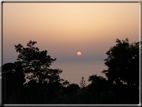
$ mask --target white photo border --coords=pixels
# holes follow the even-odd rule
[[[2,70],[1,68],[3,61],[3,54],[2,56],[3,52],[3,3],[139,3],[139,41],[142,41],[142,35],[141,31],[142,25],[142,0],[87,0],[89,1],[85,0],[69,0],[71,1],[65,0],[55,0],[57,1],[51,0],[30,0],[32,1],[28,0],[1,0],[0,10],[1,14],[0,21],[1,19],[0,33],[1,31],[0,45],[0,49],[1,53],[0,58],[1,59],[0,64],[0,84],[2,87],[2,79],[1,74]],[[139,47],[140,47],[139,50],[139,104],[4,104],[2,105],[2,88],[0,88],[0,105],[1,105],[5,107],[10,106],[14,106],[14,107],[18,106],[22,107],[23,106],[41,106],[39,107],[44,106],[141,106],[141,85],[142,87],[141,78],[141,69],[142,57],[141,59],[142,55],[141,51],[142,49],[142,42],[140,42]]]

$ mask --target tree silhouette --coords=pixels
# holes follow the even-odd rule
[[[56,59],[57,58],[53,59],[50,55],[47,55],[47,51],[45,50],[41,51],[36,47],[33,46],[38,42],[32,41],[31,40],[27,43],[27,47],[22,46],[21,44],[15,45],[15,48],[18,53],[19,51],[19,54],[16,62],[12,63],[7,63],[2,66],[2,76],[3,92],[4,90],[3,97],[3,103],[40,103],[38,104],[45,103],[51,103],[52,97],[55,96],[54,94],[61,85],[60,81],[61,81],[59,74],[63,71],[59,69],[51,69],[49,68],[52,62],[53,63]],[[27,75],[31,74],[30,75],[30,76]],[[29,82],[26,81],[29,80]]]
[[[68,80],[60,79],[59,75],[63,71],[59,69],[50,69],[50,66],[56,59],[51,58],[51,56],[47,54],[47,50],[40,51],[37,47],[33,47],[37,42],[29,40],[26,47],[22,46],[21,44],[15,45],[15,49],[19,54],[16,62],[12,63],[7,63],[2,66],[2,86],[3,94],[2,92],[3,103],[10,104],[66,104],[86,104],[84,103],[91,104],[129,104],[134,104],[138,103],[139,99],[139,46],[139,42],[134,43],[129,45],[128,39],[120,41],[118,38],[116,41],[117,44],[115,46],[111,47],[109,51],[107,51],[108,58],[105,59],[105,64],[109,69],[101,71],[106,75],[107,79],[101,76],[95,75],[90,75],[88,81],[92,82],[87,87],[83,76],[80,83],[82,90],[78,85],[74,83],[70,84]],[[26,81],[29,80],[29,82]]]
[[[63,70],[55,69],[51,69],[49,68],[52,62],[53,62],[57,59],[56,58],[54,59],[50,57],[52,56],[48,55],[47,56],[47,52],[46,50],[40,51],[39,50],[36,46],[35,48],[34,45],[38,42],[32,41],[31,40],[27,43],[27,47],[23,47],[21,44],[15,45],[15,48],[18,53],[19,51],[18,59],[16,60],[20,61],[21,64],[24,71],[24,73],[32,73],[32,76],[28,79],[32,80],[30,79],[35,79],[39,82],[44,83],[44,82],[49,83],[51,83],[59,81],[60,79],[59,75],[62,71]]]
[[[129,86],[134,86],[138,88],[139,86],[139,42],[131,44],[130,45],[128,39],[120,41],[118,38],[116,41],[118,43],[110,49],[106,54],[109,56],[107,57],[109,58],[105,59],[105,65],[109,66],[108,67],[108,70],[101,71],[108,77],[108,80],[111,84],[116,83],[114,84],[121,83],[125,83]]]
[[[105,65],[107,65],[108,69],[108,70],[101,71],[107,76],[109,84],[112,85],[112,90],[115,94],[115,95],[119,97],[117,97],[117,101],[123,103],[138,103],[139,95],[139,42],[134,43],[130,44],[129,43],[128,39],[122,40],[116,39],[116,43],[117,43],[115,46],[111,47],[109,51],[107,51],[108,58],[106,59],[105,60]]]
[[[84,77],[82,77],[80,83],[81,88],[85,88],[86,86]]]
[[[92,93],[97,93],[95,92],[100,91],[107,90],[109,88],[107,80],[101,76],[97,76],[97,75],[98,74],[89,76],[88,82],[89,80],[91,83],[91,85],[89,86],[91,90]]]
[[[69,82],[70,81],[66,80],[63,82],[63,86],[67,87],[68,85],[69,87]]]

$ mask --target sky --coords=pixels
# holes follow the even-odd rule
[[[113,46],[116,44],[116,38],[123,40],[128,38],[130,43],[137,42],[139,41],[139,3],[3,3],[3,63],[12,62],[16,61],[17,55],[14,45],[21,43],[24,47],[29,40],[37,41],[36,47],[37,47],[41,50],[47,50],[49,55],[53,58],[57,58],[56,62],[66,62],[89,61],[102,61],[107,57],[105,53]],[[80,56],[76,55],[79,50],[82,54]]]

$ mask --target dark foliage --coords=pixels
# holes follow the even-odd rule
[[[12,94],[13,93],[17,92],[21,90],[22,90],[23,84],[25,81],[24,77],[25,77],[23,73],[23,71],[19,62],[14,62],[16,63],[7,63],[2,66],[2,84],[3,88],[2,86],[3,96],[2,94],[3,101],[2,99],[3,103],[7,103],[8,102],[10,97]]]
[[[4,91],[3,98],[3,103],[48,103],[48,101],[44,99],[51,99],[47,97],[49,97],[49,93],[51,93],[51,88],[50,84],[54,84],[60,82],[61,79],[60,79],[59,75],[62,71],[58,69],[51,69],[49,68],[52,62],[53,62],[57,59],[52,59],[50,55],[47,55],[47,51],[46,50],[40,51],[39,50],[36,46],[35,48],[34,46],[36,42],[34,41],[30,41],[27,43],[27,47],[23,47],[21,44],[15,45],[15,48],[18,53],[19,51],[19,54],[17,60],[19,61],[12,63],[8,63],[3,65],[2,68],[3,74],[2,72],[3,82],[3,93]],[[29,82],[25,84],[25,79],[30,81],[31,82]],[[56,85],[55,89],[59,88]],[[29,100],[27,100],[25,101],[24,98]]]
[[[105,63],[108,67],[108,70],[104,70],[103,73],[105,73],[108,78],[108,80],[112,83],[121,84],[121,82],[123,82],[127,83],[128,86],[134,86],[138,88],[139,84],[139,43],[137,43],[129,44],[128,39],[120,41],[118,38],[116,41],[117,42],[116,46],[112,47],[106,54],[109,56],[107,57],[109,58],[105,59]]]
[[[128,39],[122,40],[122,41],[118,39],[116,41],[117,44],[111,48],[110,49],[106,54],[109,56],[107,57],[109,58],[105,59],[105,64],[108,68],[108,70],[101,71],[107,76],[109,84],[111,85],[112,91],[117,98],[116,103],[138,103],[139,95],[139,42],[130,44],[129,43]]]
[[[47,54],[46,50],[41,51],[36,47],[33,46],[38,42],[32,41],[27,42],[27,47],[23,47],[21,44],[15,45],[15,49],[19,54],[16,62],[12,63],[7,63],[2,66],[2,89],[3,91],[2,96],[4,104],[138,104],[139,102],[139,43],[129,44],[128,39],[122,41],[118,39],[116,41],[116,45],[110,48],[110,50],[105,53],[109,56],[105,60],[105,64],[109,69],[101,71],[106,75],[106,78],[96,75],[90,75],[88,81],[92,82],[86,87],[85,81],[83,76],[80,83],[81,87],[74,83],[70,84],[68,80],[60,79],[59,74],[63,71],[59,69],[51,69],[50,66],[56,59],[51,58],[51,56]]]

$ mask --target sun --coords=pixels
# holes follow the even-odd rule
[[[79,57],[82,53],[81,52],[77,52],[77,54]]]

